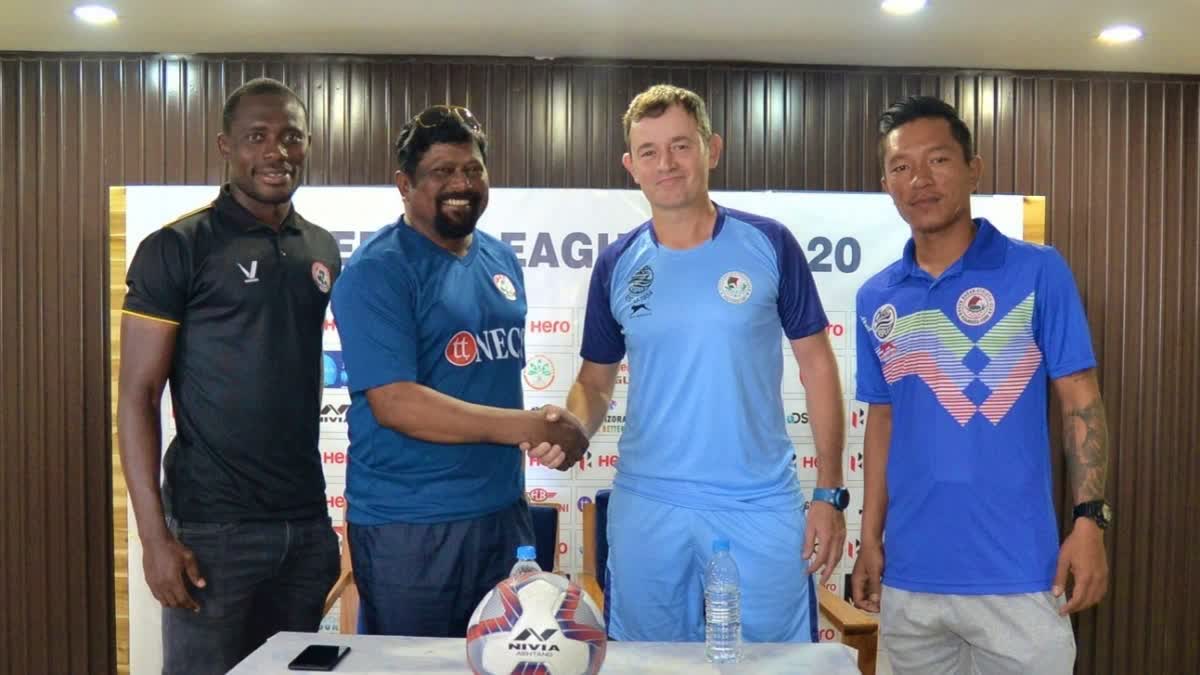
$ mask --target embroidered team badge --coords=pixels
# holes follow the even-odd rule
[[[891,304],[885,304],[877,309],[873,316],[871,327],[871,331],[879,340],[884,341],[890,336],[896,325],[897,316],[895,307]]]
[[[495,286],[502,295],[509,301],[515,301],[517,297],[517,293],[514,285],[509,277],[502,273],[498,273],[493,276],[493,281]]]
[[[724,300],[732,304],[741,304],[750,298],[752,291],[752,284],[750,278],[744,272],[732,271],[723,275],[718,282],[718,292]]]
[[[994,297],[990,291],[981,287],[974,287],[961,294],[956,304],[957,316],[962,323],[971,326],[979,326],[988,322],[994,316],[996,305]]]
[[[311,274],[314,282],[321,293],[326,294],[330,292],[332,281],[332,276],[328,267],[323,263],[319,261],[314,261],[311,267]]]

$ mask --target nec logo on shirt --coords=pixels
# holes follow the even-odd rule
[[[524,328],[498,328],[484,331],[478,334],[467,331],[459,331],[451,337],[444,350],[445,358],[454,366],[463,367],[480,362],[523,358]]]

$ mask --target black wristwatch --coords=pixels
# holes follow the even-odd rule
[[[848,506],[850,499],[849,491],[842,486],[837,488],[814,488],[812,495],[812,500],[825,502],[833,505],[836,510],[840,511],[844,511]]]
[[[1076,519],[1083,517],[1091,519],[1102,529],[1106,529],[1111,522],[1113,514],[1110,506],[1105,500],[1093,500],[1076,505],[1073,510],[1073,518]]]

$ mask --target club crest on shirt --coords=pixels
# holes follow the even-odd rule
[[[314,283],[322,294],[329,294],[332,281],[332,276],[328,267],[322,261],[314,261],[311,267],[311,273]]]
[[[891,304],[885,304],[877,309],[873,316],[870,328],[871,332],[881,341],[886,340],[895,328],[897,317],[896,308]]]
[[[654,280],[654,273],[650,265],[646,264],[641,267],[631,276],[627,286],[627,298],[631,300],[639,298],[643,296],[649,297],[649,293]]]
[[[732,304],[741,304],[750,298],[752,291],[752,284],[749,276],[742,272],[732,271],[723,274],[718,283],[718,292],[724,300]]]
[[[517,297],[517,293],[514,284],[508,276],[502,273],[498,273],[493,276],[493,281],[495,286],[502,295],[509,301],[515,301]]]
[[[961,322],[970,326],[979,326],[989,321],[994,316],[996,304],[994,297],[990,291],[981,287],[975,287],[962,292],[956,304],[957,315]]]

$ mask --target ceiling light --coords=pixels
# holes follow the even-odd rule
[[[1098,35],[1098,39],[1102,42],[1109,44],[1121,44],[1139,40],[1143,35],[1142,31],[1137,27],[1129,25],[1115,25],[1105,29]]]
[[[117,15],[115,11],[107,7],[96,5],[83,5],[75,8],[73,12],[76,18],[84,22],[96,25],[100,25],[112,23],[117,20]]]
[[[912,14],[924,8],[926,4],[926,0],[883,0],[881,7],[884,12],[895,15],[905,15]]]

